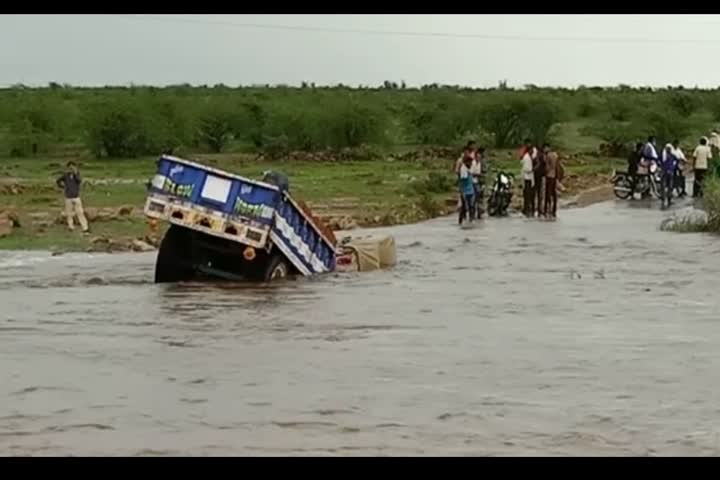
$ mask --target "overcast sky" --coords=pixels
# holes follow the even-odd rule
[[[319,84],[378,85],[385,79],[415,85],[434,83],[474,86],[494,86],[506,79],[509,85],[519,86],[530,83],[543,86],[614,85],[621,84],[657,86],[676,85],[714,87],[720,83],[720,56],[720,15],[316,15],[0,15],[0,85],[44,85],[51,81],[76,85],[177,84],[298,84],[304,80]],[[313,27],[309,29],[257,28],[266,25]]]

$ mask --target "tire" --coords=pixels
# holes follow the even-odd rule
[[[279,254],[275,254],[270,257],[268,262],[262,270],[262,274],[260,280],[266,282],[270,282],[287,278],[290,272],[290,269],[287,262],[283,256]]]
[[[614,186],[613,190],[615,195],[618,199],[625,200],[632,196],[632,187],[630,183],[626,177],[620,177],[614,182]],[[622,189],[617,190],[619,186]]]
[[[183,228],[171,225],[164,237],[161,243],[158,253],[155,270],[155,283],[173,283],[193,280],[195,277],[195,271],[192,261],[192,232]]]
[[[496,196],[493,192],[488,200],[488,215],[492,217],[494,217],[498,215],[497,200]]]

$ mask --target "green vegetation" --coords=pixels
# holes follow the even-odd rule
[[[52,84],[47,88],[0,88],[0,208],[18,211],[24,226],[0,241],[0,248],[84,248],[89,241],[54,224],[36,227],[28,216],[51,211],[54,220],[62,208],[60,193],[53,184],[68,159],[76,159],[87,182],[82,193],[86,208],[135,206],[136,217],[93,224],[94,235],[140,235],[146,226],[140,214],[145,195],[144,182],[154,173],[156,155],[166,150],[257,179],[265,169],[280,169],[289,175],[296,196],[309,202],[320,216],[351,215],[362,225],[404,223],[438,215],[450,209],[448,197],[454,195],[455,183],[450,171],[462,144],[471,138],[487,148],[494,167],[517,172],[516,147],[527,137],[536,142],[551,141],[568,161],[568,193],[605,182],[612,168],[624,165],[624,157],[633,143],[654,132],[660,144],[679,137],[687,150],[720,119],[720,90],[650,89],[630,87],[562,89],[527,87],[523,89],[477,89],[432,85],[413,90],[389,81],[379,88],[316,87],[308,83],[300,87],[193,87],[189,86],[81,88]]]
[[[717,177],[713,177],[708,180],[705,189],[703,203],[704,208],[708,215],[707,231],[716,233],[720,233],[720,179]]]
[[[598,150],[600,142],[610,145],[614,154],[620,154],[634,141],[654,132],[662,143],[676,137],[695,143],[696,136],[707,132],[714,121],[720,121],[720,93],[716,90],[613,88],[554,89],[530,87],[520,90],[504,88],[483,90],[433,85],[411,90],[388,82],[380,88],[314,87],[193,87],[189,86],[80,88],[55,85],[45,88],[13,88],[0,90],[0,156],[23,157],[54,157],[70,155],[91,155],[96,157],[127,158],[155,155],[168,148],[182,154],[255,152],[279,159],[291,152],[340,151],[344,149],[359,149],[358,159],[400,146],[417,145],[456,146],[471,137],[493,148],[515,148],[526,136],[538,142],[553,140],[561,149],[574,150],[576,145],[564,140],[579,140],[587,154]],[[572,126],[568,133],[563,126]]]

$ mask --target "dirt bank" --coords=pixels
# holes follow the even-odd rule
[[[364,162],[334,168],[335,163],[284,165],[296,180],[298,200],[306,199],[310,210],[333,231],[350,231],[354,229],[412,224],[456,213],[457,204],[455,188],[446,171],[428,169],[419,159],[434,155],[449,156],[449,151],[405,154],[403,160]],[[19,250],[40,250],[62,252],[110,252],[145,251],[156,246],[163,233],[151,234],[140,206],[144,200],[144,190],[136,185],[138,179],[88,178],[84,212],[90,222],[92,233],[87,236],[67,231],[57,188],[46,180],[40,181],[37,171],[36,180],[3,182],[0,187],[5,212],[13,215],[13,222],[6,218],[0,224],[0,249]],[[567,159],[568,167],[559,206],[581,206],[611,198],[607,174],[605,166],[580,159]],[[516,182],[512,209],[521,209],[522,194],[520,182]],[[496,160],[497,167],[508,171],[516,167],[514,159]],[[228,170],[240,168],[240,172],[250,177],[258,173],[232,165],[218,165]],[[146,172],[146,166],[136,165],[138,171]],[[87,165],[88,169],[101,166]],[[588,191],[583,197],[577,194]]]

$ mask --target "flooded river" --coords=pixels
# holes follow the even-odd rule
[[[719,455],[720,439],[717,373],[720,368],[720,321],[719,313],[720,240],[709,236],[662,233],[657,228],[664,214],[655,209],[612,202],[561,212],[557,223],[515,218],[487,221],[473,230],[458,230],[453,217],[389,230],[397,237],[399,265],[391,271],[293,281],[275,286],[209,285],[157,286],[152,283],[154,254],[101,256],[0,253],[0,454],[20,455]]]

